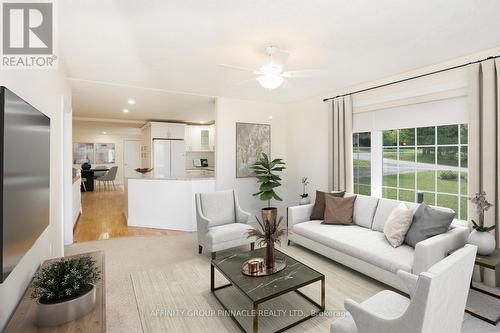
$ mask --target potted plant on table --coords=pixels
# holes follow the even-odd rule
[[[495,229],[495,225],[487,227],[484,226],[484,216],[486,211],[493,206],[493,205],[486,200],[486,194],[483,190],[483,192],[476,193],[474,197],[470,198],[471,202],[475,204],[477,213],[479,218],[478,222],[471,220],[473,224],[473,230],[469,236],[468,241],[469,243],[478,246],[477,253],[481,255],[490,255],[494,250],[496,246],[495,236],[489,232]]]
[[[277,208],[271,206],[271,200],[273,199],[279,201],[283,199],[276,194],[275,189],[281,186],[281,178],[276,173],[285,170],[285,162],[280,158],[270,161],[268,155],[262,152],[261,158],[250,167],[255,173],[257,178],[257,182],[260,183],[259,191],[252,196],[258,196],[263,201],[267,201],[267,207],[262,209],[262,218],[263,222],[270,220],[277,220]]]
[[[302,205],[310,204],[310,200],[306,191],[306,188],[309,183],[308,177],[302,177],[301,184],[302,182],[303,189],[303,193],[300,195],[301,199],[300,198],[299,204]]]
[[[287,231],[283,228],[279,228],[283,220],[283,217],[280,217],[279,220],[274,219],[274,220],[261,221],[256,217],[259,227],[250,229],[247,231],[248,238],[254,237],[259,247],[266,245],[266,257],[265,259],[266,269],[270,270],[274,269],[275,265],[275,253],[274,244],[276,243],[281,244],[281,237],[285,235]]]
[[[95,283],[101,279],[101,273],[97,268],[94,259],[89,256],[76,257],[78,258],[66,259],[62,258],[44,267],[37,271],[34,277],[31,298],[36,299],[36,324],[41,327],[52,326],[56,326],[79,318],[89,313],[94,308],[96,301],[96,290]]]

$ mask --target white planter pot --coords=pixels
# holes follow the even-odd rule
[[[306,198],[301,198],[299,202],[299,205],[305,205],[310,204],[310,201],[309,197],[304,197]]]
[[[95,306],[96,302],[96,289],[94,285],[91,290],[77,298],[57,303],[47,304],[41,303],[37,298],[36,305],[36,324],[40,327],[57,326],[80,318],[91,312]]]
[[[489,232],[481,232],[474,230],[469,234],[468,243],[474,245],[478,246],[477,253],[480,255],[486,256],[491,254],[494,250],[496,246],[495,238],[493,234]]]

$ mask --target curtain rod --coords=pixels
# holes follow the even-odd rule
[[[337,98],[359,93],[383,87],[416,79],[427,76],[432,75],[451,70],[463,67],[474,64],[480,63],[487,60],[499,58],[500,54],[495,56],[491,56],[483,59],[470,62],[435,71],[403,79],[371,87],[351,92],[343,94],[328,98],[323,99],[323,103],[324,102]]]

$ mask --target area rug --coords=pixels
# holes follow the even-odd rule
[[[161,268],[132,273],[131,276],[142,326],[144,332],[198,332],[202,331],[219,332],[236,332],[240,330],[229,316],[229,312],[225,310],[210,291],[210,260],[203,255],[190,260]],[[311,313],[315,308],[296,293],[292,292],[260,305],[259,330],[264,332],[275,331],[288,325]],[[252,303],[233,286],[216,291],[218,296],[237,318],[241,325],[248,331],[252,331]],[[290,332],[327,332],[332,321],[345,314],[341,305],[342,301],[327,294],[327,309],[323,315],[308,320],[291,329]],[[320,298],[320,282],[301,289],[305,294],[319,302]],[[216,285],[227,284],[226,280],[216,272]],[[333,285],[327,286],[327,292],[332,290]],[[335,283],[332,278],[331,284]]]

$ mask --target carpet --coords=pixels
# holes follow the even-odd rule
[[[224,314],[207,311],[222,308],[210,291],[210,260],[207,254],[197,255],[196,233],[171,236],[129,237],[73,244],[65,249],[65,255],[101,250],[105,251],[106,269],[106,323],[108,332],[193,332],[208,331],[221,333],[238,331],[237,326]],[[280,250],[326,275],[326,313],[305,322],[286,332],[329,332],[330,323],[344,314],[343,300],[349,298],[361,302],[387,287],[381,283],[297,245],[283,246]],[[462,332],[500,332],[500,328],[485,323],[469,315],[465,315]],[[319,301],[319,282],[303,289],[306,294]],[[226,295],[220,295],[244,308],[232,288],[225,288]],[[277,326],[286,321],[285,317],[270,324],[261,319],[261,328]],[[300,304],[287,305],[285,301],[284,305],[296,309]],[[226,283],[218,274],[218,284]],[[243,323],[249,322],[249,318],[242,317]],[[246,251],[247,247],[235,250]],[[181,312],[187,309],[192,313]]]

